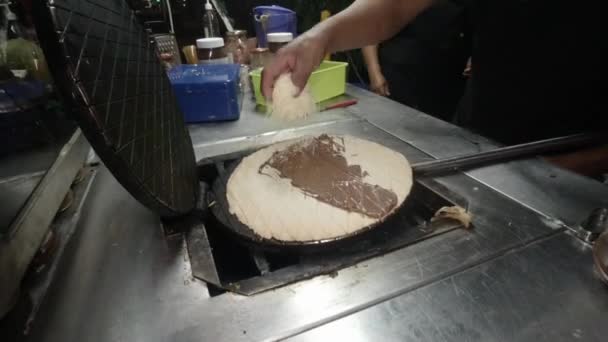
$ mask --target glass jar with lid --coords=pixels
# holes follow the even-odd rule
[[[251,64],[250,66],[252,70],[262,67],[264,67],[270,60],[270,56],[271,54],[268,48],[257,48],[253,50],[252,50],[250,54],[251,60]]]
[[[268,47],[271,52],[275,53],[283,46],[287,44],[293,40],[293,34],[290,32],[276,32],[274,33],[268,33],[267,36]]]
[[[197,39],[196,44],[197,48],[197,52],[199,64],[226,64],[231,63],[229,59],[224,48],[224,42],[223,38],[217,37],[213,37],[209,38],[205,38]]]
[[[236,30],[234,31],[230,31],[226,33],[226,51],[229,58],[233,63],[242,64],[249,64],[249,56],[247,48],[247,32],[244,30]]]

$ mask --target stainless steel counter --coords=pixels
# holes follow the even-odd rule
[[[607,332],[604,322],[608,309],[608,289],[595,278],[588,248],[569,235],[567,226],[578,222],[597,206],[608,205],[608,187],[554,168],[536,159],[489,167],[437,179],[444,185],[467,199],[476,226],[473,231],[456,230],[345,269],[332,276],[322,276],[250,297],[228,294],[210,297],[206,284],[191,277],[183,238],[168,239],[163,235],[158,218],[129,196],[105,169],[99,171],[83,209],[78,228],[64,255],[55,280],[32,328],[31,341],[252,341],[291,338],[298,340],[530,340],[583,339],[600,341]],[[321,113],[304,122],[278,123],[253,112],[252,103],[246,103],[241,120],[229,123],[190,127],[197,158],[202,158],[258,146],[293,137],[323,132],[349,134],[376,141],[402,152],[412,161],[449,156],[494,147],[491,142],[402,106],[355,88],[349,88],[349,93],[359,98],[359,104],[350,108]]]
[[[294,337],[292,341],[312,341],[335,340],[348,336],[349,341],[555,341],[563,340],[604,341],[608,335],[608,326],[599,322],[608,310],[608,289],[595,280],[592,267],[584,267],[591,257],[587,250],[581,251],[578,243],[563,234],[559,234],[507,254],[468,270],[442,279],[434,283]]]

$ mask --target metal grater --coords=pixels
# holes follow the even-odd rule
[[[169,68],[178,65],[182,64],[181,56],[179,50],[177,42],[173,34],[157,34],[152,36],[157,48],[158,54],[161,58],[161,61]],[[167,54],[171,54],[172,57],[171,60],[163,59],[162,56],[163,53]]]

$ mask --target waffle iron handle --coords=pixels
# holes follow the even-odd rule
[[[608,132],[596,132],[594,133],[583,133],[515,145],[497,148],[497,149],[447,158],[417,163],[412,166],[415,175],[420,176],[433,174],[434,175],[449,172],[461,171],[497,163],[505,162],[522,158],[534,156],[545,153],[564,151],[575,148],[579,148],[603,142],[608,142]]]

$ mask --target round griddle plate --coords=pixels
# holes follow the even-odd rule
[[[153,46],[125,0],[47,0],[33,2],[33,13],[39,38],[56,85],[68,104],[83,132],[103,162],[125,188],[142,203],[164,216],[174,216],[187,213],[194,207],[198,193],[195,159],[192,144],[166,74],[156,56]]]
[[[286,251],[313,252],[324,251],[343,246],[360,239],[364,239],[369,232],[380,226],[389,219],[394,216],[404,205],[406,201],[402,203],[383,219],[378,221],[371,225],[362,228],[351,233],[328,239],[301,241],[283,241],[275,239],[270,239],[262,237],[249,227],[241,222],[236,215],[230,213],[229,205],[227,197],[227,187],[230,177],[242,159],[235,162],[217,177],[212,186],[212,191],[208,192],[207,202],[211,207],[213,214],[217,219],[226,229],[246,243],[260,249],[274,251],[281,250]]]

